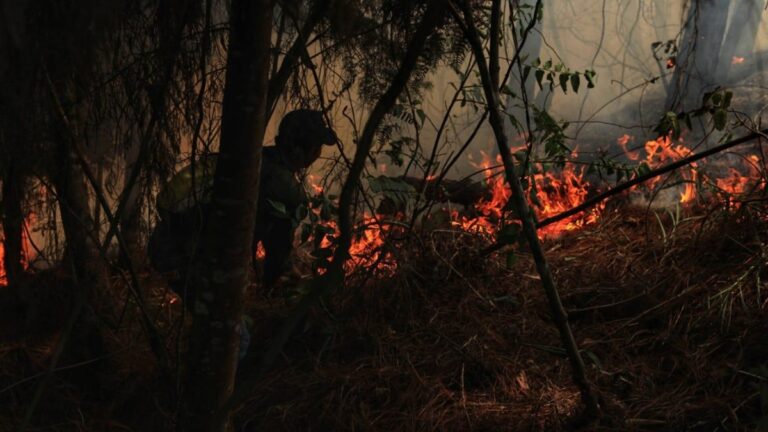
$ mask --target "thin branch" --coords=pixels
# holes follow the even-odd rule
[[[580,205],[569,210],[541,221],[537,225],[537,229],[557,222],[591,208],[610,197],[618,194],[632,187],[664,174],[675,170],[699,160],[727,150],[731,148],[768,135],[768,129],[764,129],[760,131],[752,133],[740,138],[736,139],[702,152],[687,157],[649,172],[636,178],[621,184],[586,201]]]

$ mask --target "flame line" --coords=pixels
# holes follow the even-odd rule
[[[700,153],[697,153],[647,173],[646,174],[621,184],[600,194],[569,210],[541,221],[537,225],[538,229],[557,222],[579,213],[592,207],[608,198],[632,187],[656,177],[690,164],[696,161],[748,142],[759,138],[768,136],[768,129],[764,129],[733,140]]]

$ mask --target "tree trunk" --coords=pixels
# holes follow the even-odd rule
[[[683,30],[678,50],[675,69],[667,97],[666,109],[674,111],[687,111],[697,108],[701,105],[703,92],[710,90],[717,84],[717,74],[720,49],[725,34],[730,0],[693,0],[690,6]]]
[[[79,284],[75,289],[82,289],[86,291],[86,297],[91,300],[98,291],[98,287],[104,276],[104,269],[98,251],[98,246],[90,235],[96,235],[94,223],[92,219],[87,185],[76,155],[72,150],[66,138],[60,135],[57,146],[57,159],[58,165],[53,169],[52,180],[56,190],[66,241],[63,259],[63,267],[66,272],[73,272]]]
[[[140,143],[135,143],[125,154],[126,165],[124,177],[126,184],[124,185],[125,203],[123,208],[118,209],[122,212],[116,215],[119,219],[120,229],[124,240],[128,258],[133,265],[135,269],[142,269],[146,264],[141,228],[142,204],[142,176],[138,176],[135,182],[131,182],[134,169],[142,169],[136,165],[141,164],[140,155]],[[121,265],[127,267],[129,263],[124,261]]]
[[[24,219],[22,205],[24,196],[23,179],[16,163],[8,160],[2,181],[3,218],[4,264],[6,280],[9,285],[16,285],[24,271],[22,262],[25,257],[22,243],[23,239]]]
[[[207,223],[204,229],[200,277],[193,281],[196,291],[195,297],[186,398],[186,430],[211,432],[227,430],[230,414],[223,409],[233,390],[237,359],[243,297],[248,278],[260,172],[262,142],[266,124],[266,108],[270,55],[272,4],[271,0],[233,0],[231,10],[231,25],[223,106],[220,148]]]
[[[739,69],[745,66],[744,61],[754,54],[754,48],[761,19],[767,0],[740,0],[735,3],[730,19],[730,23],[720,54],[719,80],[726,82],[730,77],[730,70]]]
[[[475,55],[489,111],[489,120],[493,130],[505,169],[506,179],[512,190],[511,198],[515,213],[521,220],[524,234],[531,251],[549,303],[553,319],[560,333],[562,342],[571,364],[573,379],[580,391],[589,417],[597,417],[600,412],[599,404],[586,375],[584,363],[570,328],[567,315],[560,300],[558,292],[538,238],[533,212],[526,200],[526,195],[517,173],[504,126],[498,89],[494,84],[498,82],[498,78],[493,77],[484,53],[482,42],[473,20],[472,10],[468,0],[463,0],[462,5],[464,17],[464,32]],[[461,17],[456,13],[456,18],[461,24]],[[498,3],[494,3],[494,7],[499,7]]]
[[[63,271],[68,275],[66,288],[73,292],[73,297],[81,301],[83,306],[78,316],[74,318],[74,327],[62,354],[66,363],[74,363],[105,356],[106,350],[97,319],[97,309],[113,310],[107,296],[101,296],[106,286],[107,277],[104,262],[98,251],[96,231],[92,218],[88,190],[82,169],[70,142],[62,133],[58,133],[55,159],[58,163],[51,171],[51,177],[57,196],[65,237],[65,248],[62,264]],[[93,369],[83,369],[83,382],[92,390],[100,386]],[[103,363],[97,363],[95,367],[103,367]]]

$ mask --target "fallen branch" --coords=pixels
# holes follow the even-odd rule
[[[618,194],[632,187],[664,174],[675,170],[699,160],[724,151],[731,148],[768,135],[768,129],[764,129],[733,140],[700,153],[694,154],[630,180],[600,194],[569,210],[538,222],[537,228],[542,228],[546,226],[560,221],[591,208],[610,197]]]

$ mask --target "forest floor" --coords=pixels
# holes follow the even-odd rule
[[[361,286],[352,285],[309,315],[269,373],[263,377],[234,417],[239,431],[331,431],[374,430],[397,431],[539,431],[573,430],[572,420],[580,410],[580,399],[549,314],[548,305],[529,255],[522,251],[509,269],[504,255],[478,256],[477,251],[488,245],[474,235],[446,230],[423,235],[419,245],[398,251],[398,270],[393,276],[373,278]],[[608,208],[598,223],[543,244],[590,375],[603,400],[604,418],[580,430],[615,431],[633,430],[690,431],[767,430],[768,421],[768,292],[766,268],[768,237],[765,219],[744,212],[654,211]],[[173,384],[158,378],[156,364],[139,325],[123,325],[107,334],[106,355],[94,362],[72,364],[62,359],[41,395],[29,431],[172,430]],[[11,430],[20,423],[54,351],[64,313],[47,312],[50,323],[35,328],[48,336],[22,338],[4,333],[0,358],[0,431]],[[253,343],[241,367],[247,371],[269,347],[293,307],[287,295],[266,296],[251,289],[247,305]],[[151,315],[174,349],[181,307],[155,277],[149,277]],[[39,290],[53,305],[67,303],[50,297],[50,279]],[[137,322],[135,309],[129,307],[119,323]],[[118,289],[116,299],[127,295]]]

